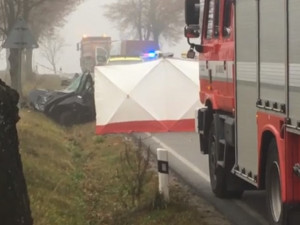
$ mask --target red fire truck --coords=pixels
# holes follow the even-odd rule
[[[185,0],[186,18],[185,35],[190,45],[187,57],[195,57],[195,51],[199,52],[200,101],[206,106],[196,111],[196,126],[200,139],[201,152],[209,155],[209,168],[212,191],[219,197],[232,197],[241,196],[244,190],[251,189],[266,189],[266,194],[269,223],[273,225],[293,225],[300,224],[300,80],[300,0]]]

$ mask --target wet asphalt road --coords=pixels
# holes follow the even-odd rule
[[[214,196],[210,189],[208,163],[207,155],[202,155],[200,152],[198,134],[190,132],[180,133],[173,133],[135,133],[134,136],[140,138],[145,145],[149,146],[155,154],[158,147],[168,149],[168,156],[170,168],[183,180],[187,183],[202,197],[215,206],[215,208],[219,211],[234,225],[268,225],[265,215],[266,215],[265,201],[265,195],[264,191],[246,191],[241,199],[219,199]]]

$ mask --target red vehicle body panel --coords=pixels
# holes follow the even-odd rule
[[[215,81],[211,83],[206,79],[201,79],[200,84],[201,91],[200,92],[200,100],[204,105],[207,101],[211,101],[214,110],[221,110],[229,112],[234,112],[235,103],[233,94],[234,86],[233,82],[227,82]]]
[[[284,124],[284,118],[273,115],[268,113],[262,112],[257,112],[257,119],[258,131],[257,135],[258,139],[258,152],[259,158],[263,158],[261,156],[262,152],[259,150],[263,148],[261,147],[263,133],[267,131],[271,132],[276,138],[279,155],[280,162],[281,184],[282,198],[283,202],[287,202],[291,203],[294,201],[300,201],[300,179],[293,172],[293,165],[300,161],[300,155],[298,150],[300,146],[300,140],[298,135],[291,133],[285,131]],[[263,175],[260,172],[259,176]],[[258,170],[261,171],[261,168]]]
[[[213,109],[218,110],[222,110],[232,112],[234,112],[234,83],[233,85],[234,78],[234,74],[232,74],[233,78],[232,82],[215,81],[211,84],[208,79],[200,78],[200,99],[203,104],[205,104],[207,100],[210,100],[213,105]],[[234,32],[231,33],[230,37],[226,38],[223,38],[221,28],[218,33],[220,34],[218,39],[211,39],[209,40],[205,38],[206,34],[204,31],[203,34],[201,42],[202,42],[204,49],[204,53],[199,55],[199,61],[206,61],[207,70],[209,61],[220,61],[224,62],[224,66],[228,62],[234,62],[235,58],[234,41]],[[234,27],[233,8],[232,11],[231,17],[232,25],[232,30],[234,31]],[[221,12],[223,12],[223,4],[221,4]],[[220,18],[224,17],[221,13]],[[204,18],[206,18],[206,14],[204,14]],[[222,18],[221,20],[221,24],[223,23]],[[206,21],[203,22],[206,24]],[[205,31],[205,29],[202,30]]]

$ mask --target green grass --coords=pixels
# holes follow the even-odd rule
[[[81,173],[81,165],[76,162],[76,152],[80,151],[77,146],[72,143],[68,134],[58,126],[54,124],[42,115],[37,113],[21,111],[21,120],[18,125],[20,144],[20,150],[22,157],[24,171],[27,182],[31,203],[32,214],[34,218],[35,224],[45,225],[48,224],[76,224],[81,225],[85,224],[85,219],[83,214],[84,208],[84,202],[82,197],[82,191],[79,184],[81,176],[77,175]]]
[[[115,135],[95,136],[95,123],[76,126],[69,129],[63,128],[51,121],[42,114],[27,110],[20,110],[21,119],[18,125],[20,144],[20,150],[31,203],[31,208],[35,225],[156,225],[180,225],[184,224],[193,225],[206,225],[202,218],[204,214],[191,207],[186,203],[184,193],[177,187],[171,187],[171,201],[168,205],[163,203],[157,194],[157,175],[149,170],[147,174],[148,178],[139,204],[134,206],[130,204],[131,197],[125,188],[120,170],[124,169],[120,157],[125,148],[125,138],[121,135]],[[136,144],[126,141],[127,145],[134,149]]]

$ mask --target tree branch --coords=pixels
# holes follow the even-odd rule
[[[39,0],[31,4],[28,4],[28,7],[30,10],[33,9],[33,8],[38,6],[47,1],[48,0]]]

